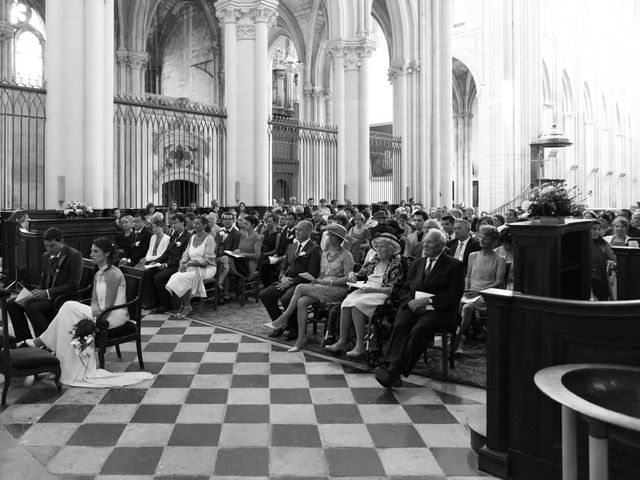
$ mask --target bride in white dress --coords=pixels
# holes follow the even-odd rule
[[[32,346],[39,347],[46,346],[60,359],[62,373],[60,381],[65,385],[96,388],[129,385],[153,378],[152,374],[144,372],[111,373],[98,368],[93,342],[80,355],[72,345],[74,325],[82,319],[88,318],[94,321],[101,312],[112,306],[126,303],[126,285],[123,273],[112,264],[115,250],[115,246],[112,241],[106,238],[97,238],[91,248],[90,259],[100,268],[95,275],[91,305],[87,305],[74,301],[64,303],[46,331],[38,338],[26,342]],[[111,329],[117,327],[129,320],[128,309],[122,308],[110,312],[106,318]]]

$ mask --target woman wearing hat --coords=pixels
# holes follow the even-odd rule
[[[298,334],[296,342],[289,352],[296,352],[301,350],[306,343],[307,308],[317,302],[325,303],[339,301],[343,298],[347,290],[346,283],[349,275],[353,270],[354,264],[352,254],[341,245],[347,236],[347,230],[339,224],[332,224],[322,228],[328,233],[328,248],[322,253],[319,277],[311,283],[298,285],[287,308],[277,320],[264,324],[271,329],[285,328],[290,317],[297,313],[297,320]]]
[[[391,293],[394,284],[404,281],[405,269],[400,256],[401,246],[396,237],[389,233],[381,233],[372,239],[371,246],[376,252],[372,260],[364,265],[358,274],[353,273],[349,274],[349,282],[365,280],[364,286],[349,294],[341,304],[340,335],[339,339],[335,344],[327,346],[326,350],[333,352],[340,353],[346,350],[348,345],[348,335],[352,319],[356,333],[356,344],[353,350],[346,352],[347,357],[358,358],[365,354],[364,341],[365,322],[374,312],[378,306],[383,304]]]

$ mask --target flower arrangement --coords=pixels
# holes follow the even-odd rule
[[[584,211],[585,207],[583,201],[591,192],[583,197],[577,186],[568,188],[566,183],[559,184],[545,183],[532,189],[530,200],[529,212],[530,216],[569,216],[576,211]]]
[[[86,349],[93,346],[95,335],[97,331],[96,323],[92,319],[84,318],[75,324],[71,332],[72,336],[71,344],[81,360],[85,360],[90,356],[90,352]]]
[[[70,201],[65,207],[62,211],[63,215],[68,218],[83,217],[89,217],[93,212],[92,207],[83,202],[77,201]]]

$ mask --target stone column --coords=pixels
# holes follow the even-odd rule
[[[362,204],[367,204],[371,203],[370,188],[371,183],[370,178],[371,165],[370,154],[370,120],[369,97],[369,70],[370,58],[374,48],[373,42],[364,41],[358,49],[358,54],[360,59],[359,84],[359,170],[360,184],[358,202]]]
[[[359,76],[360,60],[357,47],[350,45],[345,48],[345,93],[344,106],[345,112],[349,112],[349,119],[345,122],[345,126],[344,130],[346,139],[345,146],[345,172],[350,172],[348,185],[346,189],[345,197],[351,199],[354,204],[359,204],[361,195],[361,186],[364,179],[360,168],[359,149],[361,146],[360,141],[361,127],[359,103],[360,103],[359,93],[360,85]],[[366,180],[368,183],[369,179],[367,176]],[[356,176],[354,172],[358,172]]]
[[[130,51],[128,55],[128,63],[130,71],[130,87],[129,94],[136,98],[141,98],[145,91],[145,80],[146,66],[149,61],[149,55],[147,52],[135,51]]]
[[[345,82],[345,62],[344,49],[341,43],[337,42],[331,46],[329,51],[334,61],[333,69],[334,73],[334,90],[333,105],[334,119],[337,129],[337,163],[336,182],[338,189],[336,197],[339,200],[344,200],[346,193],[346,179],[345,175],[346,169],[346,125],[345,102],[346,89]]]
[[[227,110],[227,189],[225,201],[228,205],[243,201],[250,205],[269,205],[271,188],[268,130],[270,75],[267,68],[268,50],[268,28],[276,21],[278,0],[218,0],[215,5],[217,15],[222,21],[225,32],[225,106]]]
[[[115,91],[118,97],[125,97],[129,95],[130,89],[128,85],[128,51],[124,50],[118,50],[115,52],[116,68],[116,86]]]
[[[105,168],[112,164],[113,121],[111,108],[106,107],[113,102],[113,1],[97,2],[89,0],[52,0],[47,3],[46,19],[47,31],[47,53],[45,57],[45,76],[47,80],[45,153],[47,160],[45,164],[45,208],[58,208],[62,203],[72,200],[82,200],[96,209],[109,208],[113,204],[105,204],[105,199],[110,197],[104,192],[112,189],[113,167],[109,177],[105,177]]]
[[[408,61],[403,60],[393,63],[389,71],[389,78],[393,86],[394,97],[394,135],[402,138],[401,159],[400,172],[394,172],[394,181],[393,192],[394,200],[404,198],[406,190],[409,185],[409,176],[408,169],[409,161],[408,130],[409,120],[407,117],[410,113],[407,109],[407,79]]]
[[[10,0],[0,0],[0,79],[5,80],[13,80],[14,75],[13,52],[13,37],[15,29],[9,21],[9,12],[11,4]]]
[[[441,67],[440,71],[439,96],[442,100],[440,106],[440,127],[441,147],[439,160],[440,166],[439,194],[434,205],[452,207],[452,167],[454,159],[453,138],[452,71],[452,51],[453,21],[453,2],[446,0],[440,0],[440,20],[439,38],[441,43],[440,54],[440,61]]]

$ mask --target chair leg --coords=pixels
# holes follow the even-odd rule
[[[115,348],[117,355],[117,356],[120,360],[122,358],[120,348],[118,344],[117,345],[116,343]]]
[[[144,365],[142,353],[141,339],[139,335],[136,339],[136,344],[138,360],[141,371],[142,370],[144,369]]]
[[[450,335],[450,343],[451,347],[449,350],[448,361],[449,359],[449,368],[454,369],[455,369],[455,352],[453,348],[454,347],[455,337],[455,333]]]
[[[61,391],[62,387],[61,382],[60,384],[61,369],[60,367],[56,367],[54,371],[55,376],[54,381],[58,391]]]
[[[244,307],[246,303],[246,285],[244,281],[239,279],[238,283],[239,293],[240,306]]]
[[[449,356],[449,334],[443,332],[441,336],[442,340],[442,368],[443,378],[446,378],[448,374]]]
[[[100,347],[98,351],[99,367],[99,368],[104,369],[105,363],[104,357],[105,355],[105,347]]]
[[[6,406],[6,399],[8,391],[11,381],[11,376],[6,374],[4,376],[4,383],[2,395],[2,400],[1,402],[2,406]]]

